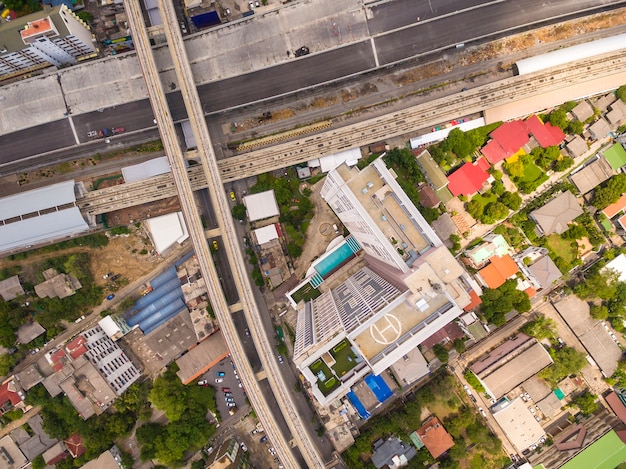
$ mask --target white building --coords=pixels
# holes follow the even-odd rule
[[[44,7],[43,11],[37,12],[0,25],[0,77],[18,76],[24,73],[49,66],[59,67],[76,64],[79,60],[96,55],[97,51],[94,38],[87,24],[80,19],[64,5],[52,8]]]
[[[294,361],[311,384],[313,395],[325,405],[346,393],[352,384],[369,373],[379,374],[403,358],[427,338],[460,315],[464,306],[470,303],[470,291],[480,289],[444,245],[401,188],[380,158],[362,171],[343,165],[330,172],[321,193],[343,223],[364,250],[368,265],[336,287],[326,291],[316,299],[299,305]]]

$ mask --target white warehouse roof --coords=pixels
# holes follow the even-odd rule
[[[558,50],[521,60],[516,63],[519,75],[523,75],[532,73],[552,67],[556,67],[567,63],[626,48],[626,33],[610,37]]]
[[[274,239],[278,239],[279,237],[275,224],[273,224],[254,230],[253,232],[259,245],[262,245]]]
[[[243,197],[243,202],[247,209],[250,222],[264,219],[279,215],[279,210],[273,190],[263,192],[249,195]]]
[[[125,183],[129,183],[144,180],[158,175],[167,173],[171,171],[167,156],[162,156],[164,157],[155,158],[142,163],[122,168],[122,172]]]
[[[0,220],[6,220],[15,217],[75,202],[74,185],[74,180],[68,181],[8,196],[0,199]]]
[[[88,230],[88,226],[77,207],[54,212],[8,224],[0,226],[0,251],[5,251],[35,244],[40,242],[57,239],[84,231]]]
[[[360,148],[355,148],[353,149],[347,150],[333,154],[321,157],[321,158],[309,161],[308,164],[309,167],[321,167],[321,172],[326,173],[336,168],[345,162],[349,166],[353,166],[358,163],[358,160],[362,157]]]
[[[146,221],[146,224],[150,233],[156,251],[160,254],[176,243],[180,244],[189,237],[185,222],[181,211],[153,218]]]
[[[74,180],[64,182],[5,197],[0,200],[0,217],[6,224],[0,225],[0,251],[6,251],[75,234],[87,230],[88,226],[77,207],[59,208],[75,203]],[[6,223],[6,221],[25,216],[29,217]],[[41,214],[42,210],[50,213]]]

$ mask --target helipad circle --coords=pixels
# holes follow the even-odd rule
[[[380,344],[387,345],[395,342],[400,338],[402,331],[402,326],[398,318],[390,313],[384,316],[375,323],[370,326],[370,333],[373,340]]]

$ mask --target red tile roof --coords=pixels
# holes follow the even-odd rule
[[[530,141],[527,128],[523,121],[519,120],[508,122],[504,123],[490,134],[491,138],[497,141],[509,157],[519,151],[521,147],[522,147]]]
[[[66,346],[66,350],[74,360],[86,352],[87,348],[85,346],[86,340],[83,336],[79,336],[70,342]]]
[[[519,271],[519,267],[511,257],[509,254],[501,257],[493,256],[489,259],[491,263],[479,271],[481,277],[489,288],[494,289],[504,284],[507,279],[515,274]]]
[[[535,115],[533,115],[525,121],[526,126],[528,130],[542,147],[545,148],[558,145],[565,139],[565,135],[561,129],[553,126],[549,123],[545,124]]]
[[[455,322],[451,322],[445,326],[423,341],[421,345],[427,348],[432,348],[436,344],[447,338],[451,341],[463,337],[464,333],[460,327]]]
[[[497,141],[492,139],[481,149],[482,154],[484,155],[491,164],[495,164],[501,161],[510,156],[502,147]]]
[[[55,371],[59,371],[62,369],[67,358],[65,351],[62,349],[60,349],[50,355],[50,359],[52,363],[52,367]]]
[[[448,176],[448,188],[454,196],[462,195],[471,195],[479,191],[490,176],[482,167],[483,163],[476,164],[466,163],[457,170]]]
[[[4,405],[8,400],[14,406],[20,403],[22,399],[15,391],[14,383],[11,379],[0,385],[0,407]]]
[[[537,292],[534,288],[530,287],[529,287],[523,291],[526,292],[529,298],[533,298],[537,293]]]
[[[86,448],[83,446],[83,442],[81,436],[77,433],[73,433],[69,438],[64,441],[65,446],[72,456],[74,458],[80,457],[82,455],[86,452]]]
[[[465,312],[468,312],[481,304],[482,302],[481,298],[478,295],[474,290],[470,290],[470,303],[463,308]]]
[[[437,459],[453,446],[454,446],[454,442],[451,436],[436,417],[431,417],[422,427],[417,430],[418,435],[433,458]]]

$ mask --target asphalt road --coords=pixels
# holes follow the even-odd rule
[[[527,29],[529,24],[541,22],[548,18],[582,15],[582,11],[593,8],[597,11],[626,2],[619,0],[509,0],[481,4],[476,0],[443,0],[433,5],[433,1],[395,0],[372,8],[373,17],[368,22],[371,34],[375,35],[379,31],[391,31],[373,38],[380,67],[405,60],[419,55],[452,47],[478,37],[496,36],[505,30],[511,31]],[[282,95],[377,68],[371,40],[362,42],[308,56],[279,65],[199,87],[199,92],[204,110],[207,114]],[[75,144],[75,138],[67,118],[0,137],[0,166],[19,161],[28,157],[71,147]],[[87,141],[87,132],[104,127],[123,126],[129,132],[145,130],[155,136],[152,108],[146,99],[103,110],[72,117],[78,138],[83,143]],[[167,96],[174,121],[187,118],[180,92],[174,91]],[[59,155],[30,160],[31,165],[56,162]],[[121,144],[132,137],[117,136],[112,144]],[[92,149],[106,148],[102,142],[92,142]],[[71,158],[71,152],[64,157]]]

